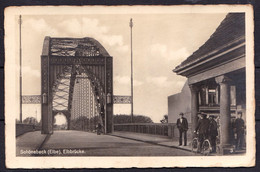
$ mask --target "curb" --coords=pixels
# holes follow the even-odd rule
[[[146,141],[138,139],[126,137],[125,136],[121,136],[112,134],[109,134],[109,135],[117,137],[131,140],[144,142],[145,143],[156,145],[162,146],[170,148],[174,148],[182,150],[189,152],[193,152],[190,150],[189,150],[176,146],[171,146],[165,145],[158,143],[150,141]]]

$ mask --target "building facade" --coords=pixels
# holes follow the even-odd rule
[[[191,130],[194,131],[199,119],[197,116],[198,112],[203,112],[214,115],[217,117],[219,123],[220,143],[221,151],[224,152],[226,148],[228,149],[232,143],[232,120],[235,115],[239,111],[243,113],[243,119],[246,119],[245,108],[246,110],[246,101],[245,54],[245,13],[229,13],[209,39],[196,51],[173,70],[177,74],[187,77],[187,81],[190,91],[190,106]],[[179,115],[177,114],[172,114],[170,109],[177,107],[169,107],[169,115]]]

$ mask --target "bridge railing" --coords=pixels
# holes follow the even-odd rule
[[[174,137],[174,132],[175,124],[171,124],[153,123],[127,123],[123,124],[114,124],[114,131],[121,131],[126,132],[141,133],[145,134],[158,135],[165,136]]]
[[[18,123],[16,125],[16,137],[17,137],[25,133],[33,131],[41,130],[41,126],[32,124],[28,124]]]

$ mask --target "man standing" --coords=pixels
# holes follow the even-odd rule
[[[210,121],[209,126],[209,132],[208,130],[209,134],[209,138],[212,146],[212,151],[213,153],[216,152],[216,138],[218,134],[218,130],[217,132],[218,127],[217,123],[214,119],[215,117],[214,115],[210,115],[209,118]]]
[[[188,123],[186,118],[182,116],[185,116],[183,115],[185,114],[181,113],[179,114],[180,118],[177,119],[177,127],[179,130],[179,146],[183,145],[182,144],[182,136],[184,133],[184,146],[187,146],[187,137]]]
[[[237,117],[236,121],[235,119],[234,128],[234,132],[237,136],[236,145],[236,149],[242,149],[244,142],[244,128],[245,128],[244,124],[244,120],[242,118],[242,112],[238,112]]]

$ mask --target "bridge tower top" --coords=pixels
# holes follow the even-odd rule
[[[61,57],[65,56],[74,57],[106,57],[110,56],[103,46],[96,40],[93,38],[88,37],[80,38],[51,38],[53,37],[46,36],[44,40],[42,54],[44,56],[57,56]]]

